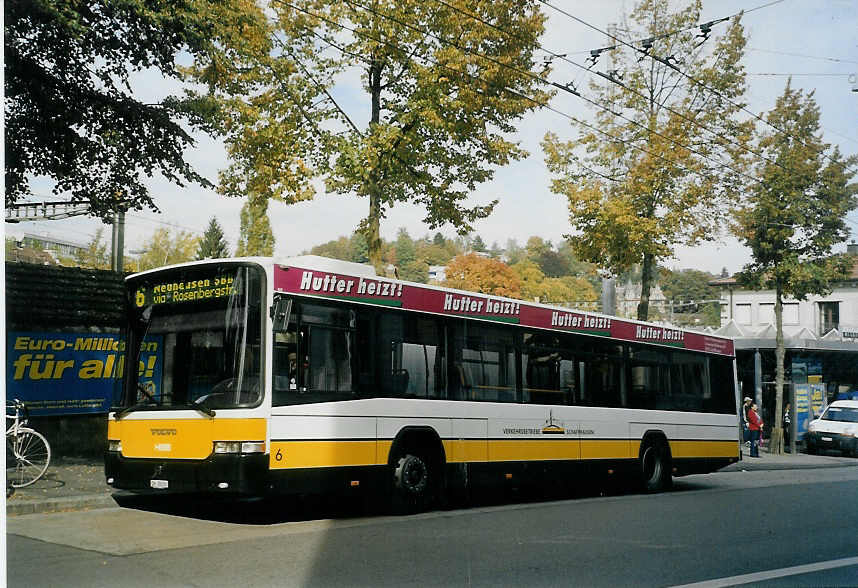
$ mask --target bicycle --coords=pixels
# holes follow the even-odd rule
[[[17,399],[7,403],[7,423],[11,422],[6,431],[6,460],[7,494],[9,485],[13,489],[29,486],[41,478],[47,470],[51,459],[51,450],[47,439],[40,433],[27,425],[28,421],[28,414],[25,404]]]

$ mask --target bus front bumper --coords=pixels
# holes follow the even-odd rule
[[[202,460],[171,460],[126,458],[116,452],[105,452],[105,475],[108,485],[118,489],[139,492],[157,492],[180,493],[211,492],[259,495],[268,491],[268,454],[216,454]]]

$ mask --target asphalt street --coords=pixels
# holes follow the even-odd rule
[[[61,577],[64,586],[584,586],[766,585],[858,585],[858,501],[854,500],[858,474],[858,464],[847,462],[837,467],[730,471],[678,479],[671,493],[649,495],[595,491],[564,497],[519,497],[527,502],[487,501],[465,509],[439,511],[405,517],[359,516],[330,503],[321,503],[308,513],[287,504],[265,503],[140,503],[96,510],[17,516],[7,518],[8,578],[10,586],[51,586]]]

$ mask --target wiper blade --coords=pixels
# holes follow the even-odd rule
[[[207,397],[202,397],[190,403],[189,407],[199,411],[205,414],[211,418],[215,418],[216,412],[212,409],[206,405]]]
[[[144,403],[140,403],[123,408],[114,414],[114,419],[119,420],[126,415],[132,412],[151,406],[150,404]]]
[[[131,405],[122,409],[115,414],[115,419],[118,420],[127,414],[131,412],[158,404],[157,403],[151,389],[140,382],[137,382],[137,390],[143,394],[144,400],[133,405]]]

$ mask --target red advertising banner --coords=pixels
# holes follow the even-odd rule
[[[651,343],[730,356],[734,354],[733,340],[659,325],[629,321],[607,316],[534,304],[490,295],[443,289],[376,277],[361,277],[293,267],[275,266],[274,277],[274,290],[281,292],[395,307],[409,310],[517,324],[525,326],[602,336],[621,340]]]

